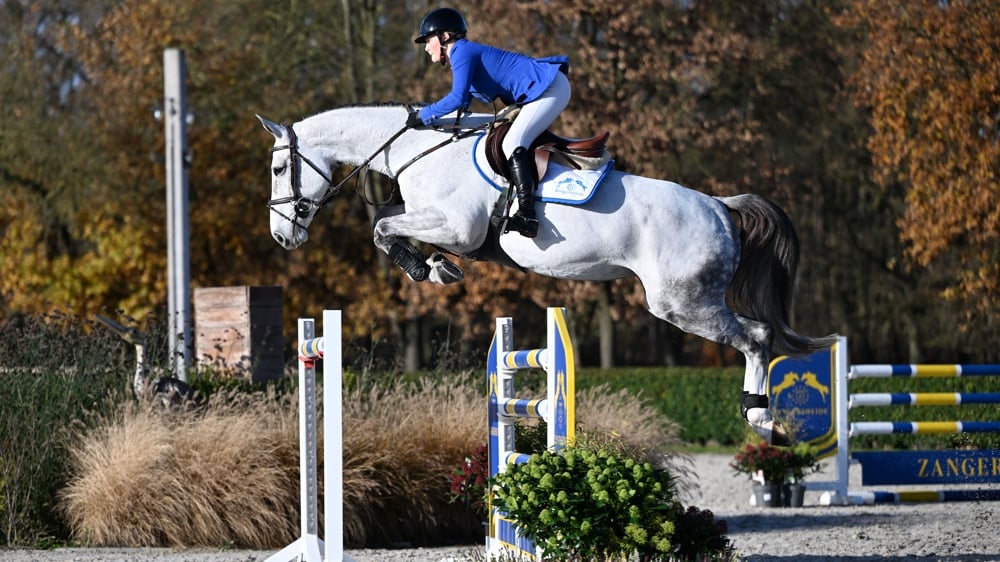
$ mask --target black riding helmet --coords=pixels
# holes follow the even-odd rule
[[[425,43],[429,37],[445,32],[452,32],[456,37],[454,38],[464,37],[467,31],[467,25],[465,20],[461,13],[456,10],[449,8],[439,8],[428,13],[422,20],[415,43]]]

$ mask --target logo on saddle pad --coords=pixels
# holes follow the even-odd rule
[[[548,202],[576,205],[581,205],[590,200],[609,173],[613,170],[614,160],[605,157],[596,169],[577,169],[563,164],[554,160],[548,161],[544,176],[540,179],[535,195],[543,201]],[[472,153],[472,157],[475,168],[482,178],[496,190],[501,191],[506,187],[494,181],[495,176],[490,176],[478,157],[480,144],[487,135],[480,135],[477,139]]]

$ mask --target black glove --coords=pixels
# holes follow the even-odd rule
[[[424,128],[425,126],[422,120],[419,116],[419,111],[410,111],[406,123],[406,127],[415,129],[420,128]]]

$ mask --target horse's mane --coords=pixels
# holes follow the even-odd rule
[[[348,109],[387,108],[413,107],[415,110],[427,105],[425,102],[407,102],[385,101],[379,101],[377,102],[363,102],[350,104],[336,107],[321,111],[302,119],[303,121],[330,113],[336,111]]]
[[[428,104],[424,102],[408,102],[386,101],[378,101],[376,102],[361,102],[340,106],[319,112],[316,115],[327,113],[331,111],[346,109],[388,108],[405,107],[421,108]]]
[[[375,102],[366,102],[356,103],[340,107],[345,109],[354,108],[370,108],[391,107],[406,106],[421,107],[427,104],[423,102],[407,102],[385,101],[379,101]]]

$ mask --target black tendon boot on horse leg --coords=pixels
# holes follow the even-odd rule
[[[765,436],[758,431],[756,427],[756,419],[752,421],[749,418],[749,410],[760,408],[766,411],[769,409],[769,399],[767,395],[752,394],[747,391],[742,391],[740,400],[741,412],[744,419],[748,421],[754,427],[755,431],[767,440],[769,444],[780,446],[791,446],[791,441],[788,435],[778,422],[774,420],[767,422],[771,424],[770,429],[770,435]]]
[[[427,279],[431,268],[426,262],[422,252],[406,241],[398,240],[390,247],[388,254],[391,259],[415,282],[421,282]]]
[[[523,147],[517,147],[509,158],[510,180],[516,189],[518,201],[518,211],[509,219],[506,231],[513,230],[528,238],[536,238],[538,230],[538,222],[536,218],[534,207],[534,192],[538,183],[535,164],[531,153]]]

